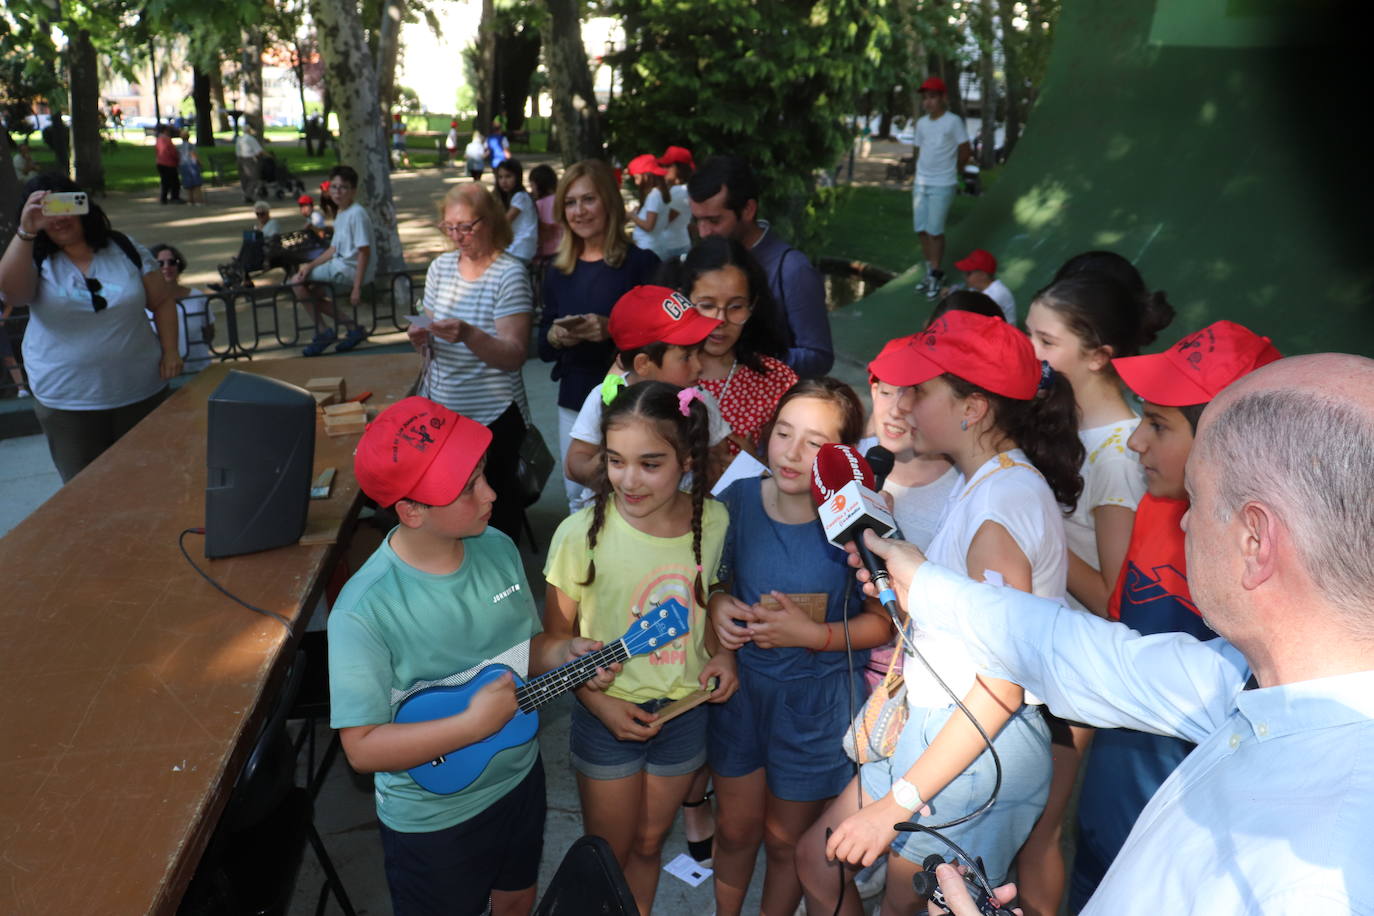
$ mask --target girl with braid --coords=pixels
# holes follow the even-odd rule
[[[803,893],[794,862],[797,842],[849,780],[853,769],[840,744],[847,725],[868,692],[863,674],[870,648],[887,643],[895,633],[876,601],[865,599],[848,574],[845,552],[828,543],[810,493],[811,470],[823,443],[856,444],[862,433],[865,413],[855,392],[845,383],[826,377],[795,383],[781,398],[761,437],[771,476],[735,481],[719,495],[731,516],[722,569],[730,584],[710,597],[711,616],[721,644],[738,649],[740,690],[725,704],[711,708],[708,754],[719,806],[714,855],[716,913],[740,914],[760,844],[766,848],[766,866],[761,912],[792,914]]]
[[[729,518],[723,505],[708,499],[705,476],[694,472],[689,493],[679,489],[685,472],[703,467],[708,455],[708,413],[699,390],[647,380],[622,389],[603,410],[601,421],[601,465],[594,502],[566,519],[556,531],[549,551],[544,631],[552,639],[580,636],[615,641],[637,617],[673,597],[690,609],[689,634],[656,652],[627,660],[605,692],[577,689],[570,729],[570,756],[576,771],[586,833],[606,838],[614,851],[641,913],[651,912],[659,874],[662,845],[694,776],[706,759],[707,711],[701,705],[664,723],[657,714],[666,705],[700,690],[710,690],[710,702],[724,702],[736,689],[734,652],[720,648],[706,619],[705,603],[719,566]]]

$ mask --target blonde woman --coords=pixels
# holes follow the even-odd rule
[[[572,425],[590,390],[602,381],[616,353],[605,328],[612,306],[629,288],[649,282],[660,261],[653,253],[628,243],[625,232],[625,208],[611,167],[598,160],[583,160],[567,168],[554,194],[555,222],[564,229],[559,247],[544,277],[542,317],[537,337],[540,359],[555,364],[551,376],[558,383],[560,467],[566,457]],[[570,501],[581,492],[581,484],[565,479],[565,488]]]
[[[432,357],[418,393],[490,428],[493,437],[487,453],[486,479],[497,495],[490,524],[514,538],[518,535],[522,509],[516,472],[519,448],[526,429],[527,404],[520,370],[527,358],[533,306],[527,268],[507,251],[513,234],[504,209],[484,186],[474,182],[452,186],[439,203],[439,227],[452,249],[434,260],[427,271],[422,310],[432,320],[424,327],[411,326],[407,332],[414,348]]]

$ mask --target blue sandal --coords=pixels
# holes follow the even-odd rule
[[[304,357],[313,357],[321,355],[336,340],[336,332],[332,330],[325,330],[317,333],[312,340],[310,344],[303,348],[302,353]]]
[[[355,326],[335,347],[335,352],[345,352],[351,350],[368,337],[368,331],[361,326]]]

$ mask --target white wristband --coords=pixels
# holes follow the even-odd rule
[[[918,788],[904,778],[900,778],[893,783],[891,791],[894,801],[902,808],[911,813],[924,804]]]

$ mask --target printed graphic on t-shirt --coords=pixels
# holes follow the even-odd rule
[[[1132,561],[1126,564],[1120,604],[1120,620],[1128,626],[1145,635],[1173,632],[1184,632],[1203,640],[1214,638],[1215,634],[1203,621],[1199,610],[1190,597],[1187,580],[1183,572],[1172,565],[1158,566],[1149,571],[1143,570]]]
[[[636,597],[624,620],[625,627],[670,598],[674,598],[690,609],[690,619],[689,628],[694,631],[702,625],[701,610],[693,599],[693,579],[679,566],[666,566],[652,571],[642,578],[633,591]],[[685,635],[658,651],[649,653],[646,657],[650,665],[658,666],[666,665],[685,666],[687,658],[687,636]]]

